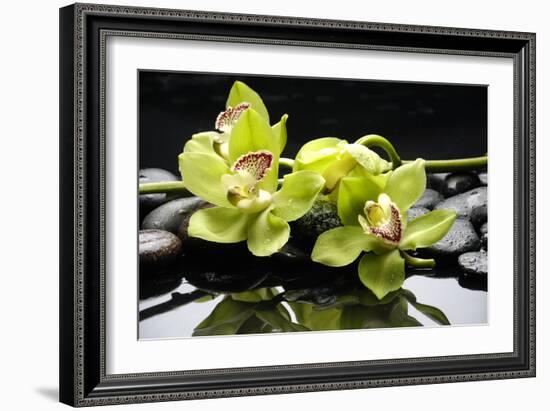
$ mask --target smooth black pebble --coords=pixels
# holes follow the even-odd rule
[[[140,221],[151,211],[174,197],[173,195],[169,196],[164,193],[156,193],[152,194],[143,194],[139,195],[139,207]],[[179,181],[180,179],[170,172],[166,170],[158,168],[147,168],[139,170],[139,183],[148,183],[170,181]]]
[[[443,193],[446,197],[450,197],[467,191],[477,187],[481,185],[480,179],[476,173],[470,172],[462,172],[460,173],[452,173],[446,176],[444,184]]]
[[[466,192],[446,199],[435,206],[434,209],[450,209],[455,211],[458,217],[462,217],[471,219],[474,210],[487,205],[487,187],[479,187]]]
[[[445,198],[438,192],[432,189],[427,188],[422,195],[419,200],[415,203],[413,207],[419,207],[423,208],[432,209]]]
[[[180,255],[182,247],[181,240],[175,235],[166,231],[153,229],[139,230],[139,254],[140,264],[144,264],[149,266],[154,265],[158,265],[160,266],[168,262],[172,261]]]
[[[487,253],[484,251],[477,251],[473,252],[470,252],[460,255],[458,259],[458,263],[461,268],[464,272],[470,276],[480,277],[487,276]]]
[[[158,229],[168,231],[176,234],[181,225],[182,221],[189,215],[206,204],[206,202],[198,197],[186,197],[170,201],[152,210],[144,219],[142,223],[142,229]]]

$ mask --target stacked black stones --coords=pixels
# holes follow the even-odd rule
[[[409,211],[409,219],[425,213],[429,210],[446,209],[454,210],[457,214],[457,219],[449,232],[442,240],[430,247],[419,251],[418,254],[423,257],[435,258],[438,265],[453,265],[457,263],[465,275],[482,280],[487,277],[487,253],[488,241],[487,218],[487,172],[462,172],[458,173],[446,173],[428,174],[427,188],[423,196]]]

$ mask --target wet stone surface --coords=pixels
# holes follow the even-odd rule
[[[139,230],[139,253],[140,265],[146,265],[150,266],[155,265],[160,266],[173,260],[179,256],[182,248],[180,239],[172,233],[162,230],[151,229],[147,230]]]
[[[487,204],[484,204],[477,207],[473,208],[470,216],[470,219],[472,223],[475,227],[479,227],[485,223],[487,222]]]
[[[480,180],[481,185],[486,186],[488,185],[487,172],[481,172],[477,174]]]
[[[459,265],[465,273],[471,276],[487,276],[487,253],[484,251],[478,251],[474,252],[469,252],[461,255],[458,260]]]
[[[485,250],[487,250],[488,244],[488,223],[485,223],[480,227],[479,232],[480,237],[482,244],[482,248]]]
[[[189,215],[198,209],[205,206],[207,203],[203,200],[197,197],[187,197],[170,201],[156,208],[145,217],[142,224],[142,229],[159,229],[171,232],[176,234],[181,225],[182,221]]]
[[[464,217],[470,219],[474,210],[480,207],[487,206],[487,187],[479,187],[466,192],[446,199],[435,206],[434,209],[450,209],[456,211],[458,217]]]
[[[316,201],[310,210],[302,217],[291,224],[291,230],[293,237],[307,247],[312,247],[317,237],[322,233],[328,230],[342,225],[337,213],[337,208],[335,204],[327,201]]]
[[[430,247],[418,251],[420,255],[432,257],[441,259],[441,262],[448,261],[455,261],[458,256],[469,251],[479,250],[481,243],[479,238],[474,228],[468,219],[458,218],[453,225],[451,229],[443,239]]]
[[[415,205],[407,211],[407,221],[411,221],[422,215],[426,214],[431,211],[427,208],[422,207],[418,207]]]
[[[415,203],[413,207],[418,207],[423,208],[432,209],[445,198],[438,192],[432,189],[427,188],[424,192],[420,199]]]

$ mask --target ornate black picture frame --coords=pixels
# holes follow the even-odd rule
[[[326,20],[83,4],[76,4],[60,9],[60,236],[60,401],[75,406],[82,406],[344,389],[527,377],[535,377],[535,34],[529,33]],[[395,360],[377,360],[345,362],[206,370],[176,370],[169,372],[110,375],[105,372],[105,232],[106,228],[105,207],[105,39],[109,36],[128,36],[301,46],[392,51],[511,58],[514,67],[514,352]]]

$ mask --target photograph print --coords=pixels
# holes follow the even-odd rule
[[[141,70],[138,75],[139,165],[137,172],[139,219],[135,234],[139,249],[139,340],[256,334],[310,332],[356,332],[397,327],[445,327],[487,324],[488,240],[487,190],[487,85],[478,85],[250,75],[238,73],[206,73]]]

